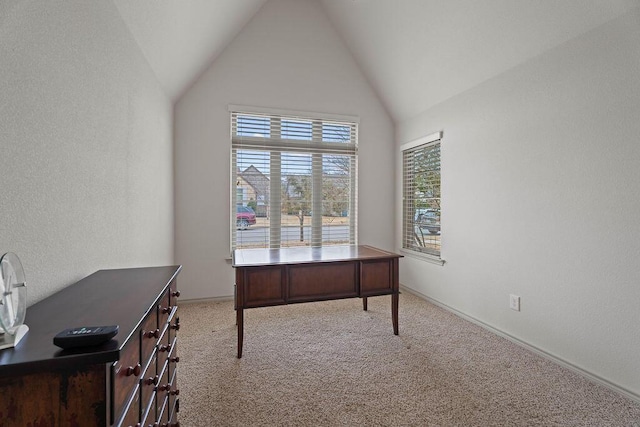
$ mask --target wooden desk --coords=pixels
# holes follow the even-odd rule
[[[233,251],[232,264],[236,270],[235,307],[237,317],[238,339],[238,358],[242,358],[243,334],[243,309],[251,308],[358,297],[363,299],[363,309],[367,311],[367,296],[392,295],[391,307],[393,331],[398,336],[399,266],[398,261],[401,255],[366,246],[329,246],[327,247],[300,247],[276,249],[241,249]]]

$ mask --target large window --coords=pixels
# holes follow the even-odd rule
[[[434,134],[406,144],[401,147],[403,164],[403,248],[425,254],[440,259],[441,239],[440,221],[441,217],[441,187],[440,158],[441,132]]]
[[[245,108],[231,107],[231,141],[232,145],[231,164],[232,177],[231,200],[231,248],[274,248],[296,246],[316,246],[346,244],[356,244],[357,156],[357,124],[355,119],[325,118],[293,113],[247,112]]]

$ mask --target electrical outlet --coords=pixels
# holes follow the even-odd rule
[[[520,311],[520,296],[517,296],[512,294],[510,295],[509,304],[510,308],[516,311]]]

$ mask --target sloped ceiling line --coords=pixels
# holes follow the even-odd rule
[[[529,0],[461,0],[454,2],[446,0],[305,0],[320,2],[341,37],[396,124],[409,119],[439,103],[583,33],[602,25],[640,5],[639,0],[557,0],[545,2],[533,2]],[[187,0],[181,1],[135,0],[113,0],[115,4],[170,99],[175,102],[209,66],[266,2],[279,0]]]

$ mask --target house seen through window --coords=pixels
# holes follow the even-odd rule
[[[356,122],[283,114],[250,113],[231,111],[232,171],[232,199],[231,248],[273,248],[297,246],[317,246],[356,243],[357,145],[357,126]]]

